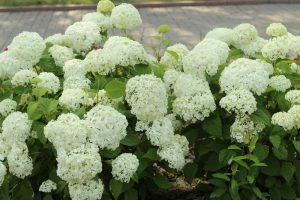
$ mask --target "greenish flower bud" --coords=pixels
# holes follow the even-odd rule
[[[97,12],[99,12],[103,14],[107,14],[110,13],[115,6],[113,2],[109,0],[103,0],[99,1],[99,2],[97,6]]]

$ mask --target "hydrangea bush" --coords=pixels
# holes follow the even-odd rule
[[[64,34],[56,34],[44,39],[36,33],[24,32],[15,37],[6,51],[0,54],[0,134],[0,200],[58,200],[62,199],[83,200],[130,200],[145,199],[153,191],[172,188],[201,191],[203,199],[274,199],[295,199],[300,197],[300,137],[298,131],[300,127],[300,62],[298,58],[300,51],[300,37],[289,33],[286,27],[279,23],[272,24],[266,29],[267,39],[258,36],[256,28],[250,24],[241,24],[232,29],[218,28],[211,30],[191,51],[183,44],[170,44],[166,37],[169,27],[162,24],[158,29],[158,35],[152,37],[160,43],[151,47],[155,56],[146,52],[147,46],[134,39],[127,31],[141,25],[142,20],[137,9],[129,4],[115,5],[108,0],[101,0],[96,12],[89,13],[68,28]],[[113,36],[109,34],[113,28],[120,29],[123,36]]]

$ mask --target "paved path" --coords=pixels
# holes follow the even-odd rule
[[[190,47],[194,46],[205,34],[208,31],[216,27],[233,27],[238,24],[244,22],[248,22],[254,24],[258,29],[261,35],[265,37],[265,28],[272,22],[282,22],[287,26],[290,32],[300,35],[300,4],[268,4],[263,5],[224,6],[213,6],[209,7],[205,6],[197,7],[179,7],[157,8],[145,8],[140,10],[143,21],[143,27],[133,31],[135,35],[143,31],[145,36],[149,36],[155,34],[155,27],[161,24],[168,24],[172,27],[172,31],[169,38],[174,42],[180,42],[185,44]],[[80,20],[83,15],[93,11],[89,10],[82,11],[62,11],[52,12],[54,11],[30,12],[0,13],[0,48],[6,47],[11,41],[14,36],[23,31],[36,31],[45,37],[55,33],[63,33],[66,28],[73,23]]]

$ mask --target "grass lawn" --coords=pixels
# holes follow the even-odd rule
[[[0,0],[0,6],[12,6],[31,5],[40,5],[67,4],[89,4],[96,3],[100,0]],[[115,3],[125,2],[130,3],[134,3],[153,2],[158,2],[156,1],[165,2],[170,2],[183,1],[181,0],[116,0]],[[185,1],[189,1],[187,0],[182,0]]]

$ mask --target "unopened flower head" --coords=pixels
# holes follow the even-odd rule
[[[287,34],[288,32],[287,33],[287,29],[283,24],[279,23],[273,23],[271,24],[270,24],[266,30],[266,32],[269,36],[274,37],[279,37]]]

